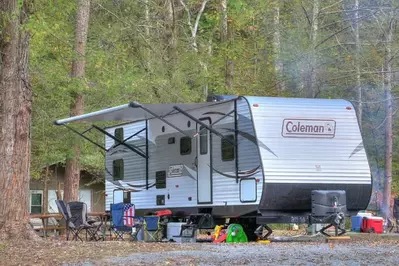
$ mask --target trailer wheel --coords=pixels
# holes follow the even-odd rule
[[[257,237],[255,234],[255,231],[257,227],[256,220],[257,219],[246,218],[248,219],[240,219],[239,224],[241,224],[246,235],[247,235],[248,241],[256,241]]]
[[[375,231],[374,227],[373,227],[369,229],[368,232],[369,233],[375,233]]]

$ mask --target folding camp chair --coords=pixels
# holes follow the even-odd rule
[[[393,232],[399,233],[399,219],[396,219],[395,217],[390,219],[389,220],[389,226],[388,226],[390,234],[395,228],[395,231]]]
[[[116,236],[116,240],[124,240],[124,235],[129,234],[132,240],[137,240],[137,236],[142,227],[142,218],[134,216],[135,214],[135,208],[134,204],[116,203],[118,204],[111,204],[111,219],[110,232],[112,237],[113,232]]]
[[[163,223],[161,223],[161,217],[157,216],[145,216],[143,217],[144,221],[144,232],[146,241],[162,241],[163,233],[165,227]]]
[[[70,217],[68,214],[67,207],[64,201],[62,200],[55,200],[57,206],[59,211],[63,217],[65,221],[66,225],[66,239],[69,240],[69,235],[72,231],[72,234],[75,234],[76,229],[74,226],[70,227]]]
[[[87,218],[87,205],[82,202],[69,202],[66,206],[68,218],[67,227],[68,228],[67,235],[67,241],[69,238],[69,232],[71,232],[73,236],[73,240],[79,239],[83,241],[78,234],[84,230],[86,231],[86,241],[87,239],[87,234],[89,234],[89,240],[99,240],[97,233],[99,229],[101,224],[98,222],[91,221],[90,224]]]

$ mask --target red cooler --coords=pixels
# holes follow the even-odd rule
[[[373,233],[382,234],[383,232],[384,221],[382,217],[363,217],[362,223],[361,232],[369,233]]]

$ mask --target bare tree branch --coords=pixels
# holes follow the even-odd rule
[[[187,23],[189,27],[191,32],[191,36],[192,42],[191,44],[193,48],[197,53],[198,51],[198,49],[196,39],[198,28],[199,22],[201,17],[203,13],[208,0],[204,0],[202,1],[200,10],[199,10],[193,27],[191,20],[191,13],[189,9],[183,0],[179,0],[180,3],[183,7],[187,13]]]
[[[303,5],[302,1],[301,4],[301,6],[303,11],[304,11],[306,17],[309,25],[310,27],[312,24],[312,23],[310,19],[307,11]]]

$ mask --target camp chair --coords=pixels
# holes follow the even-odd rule
[[[398,232],[399,234],[399,198],[394,198],[393,213],[393,217],[390,219],[389,220],[390,229],[389,232],[392,232],[393,229],[395,229],[397,234]]]
[[[144,229],[145,239],[148,241],[160,241],[162,240],[164,228],[165,228],[163,223],[161,223],[161,217],[157,216],[145,216],[143,217],[144,221]]]
[[[112,237],[113,232],[116,236],[116,240],[124,240],[124,235],[129,234],[132,240],[137,240],[137,236],[142,227],[142,222],[140,218],[135,216],[135,208],[134,204],[115,203],[117,204],[111,204],[111,219],[110,232]]]
[[[388,226],[390,234],[395,228],[395,231],[393,232],[399,233],[399,219],[396,219],[395,217],[390,219],[389,220],[389,226]]]
[[[67,207],[64,201],[62,200],[55,200],[57,206],[59,211],[63,217],[65,221],[66,225],[66,235],[68,241],[69,239],[69,235],[71,231],[73,235],[74,234],[76,230],[74,227],[69,228],[69,222],[70,218],[68,214]]]
[[[69,229],[67,232],[67,241],[69,238],[69,232],[71,232],[73,236],[73,240],[79,239],[82,241],[84,241],[80,238],[79,233],[84,230],[86,231],[86,240],[89,233],[90,240],[98,240],[97,232],[100,226],[99,222],[89,222],[87,218],[87,205],[82,202],[69,202],[66,207],[67,211],[68,218],[67,227]]]

